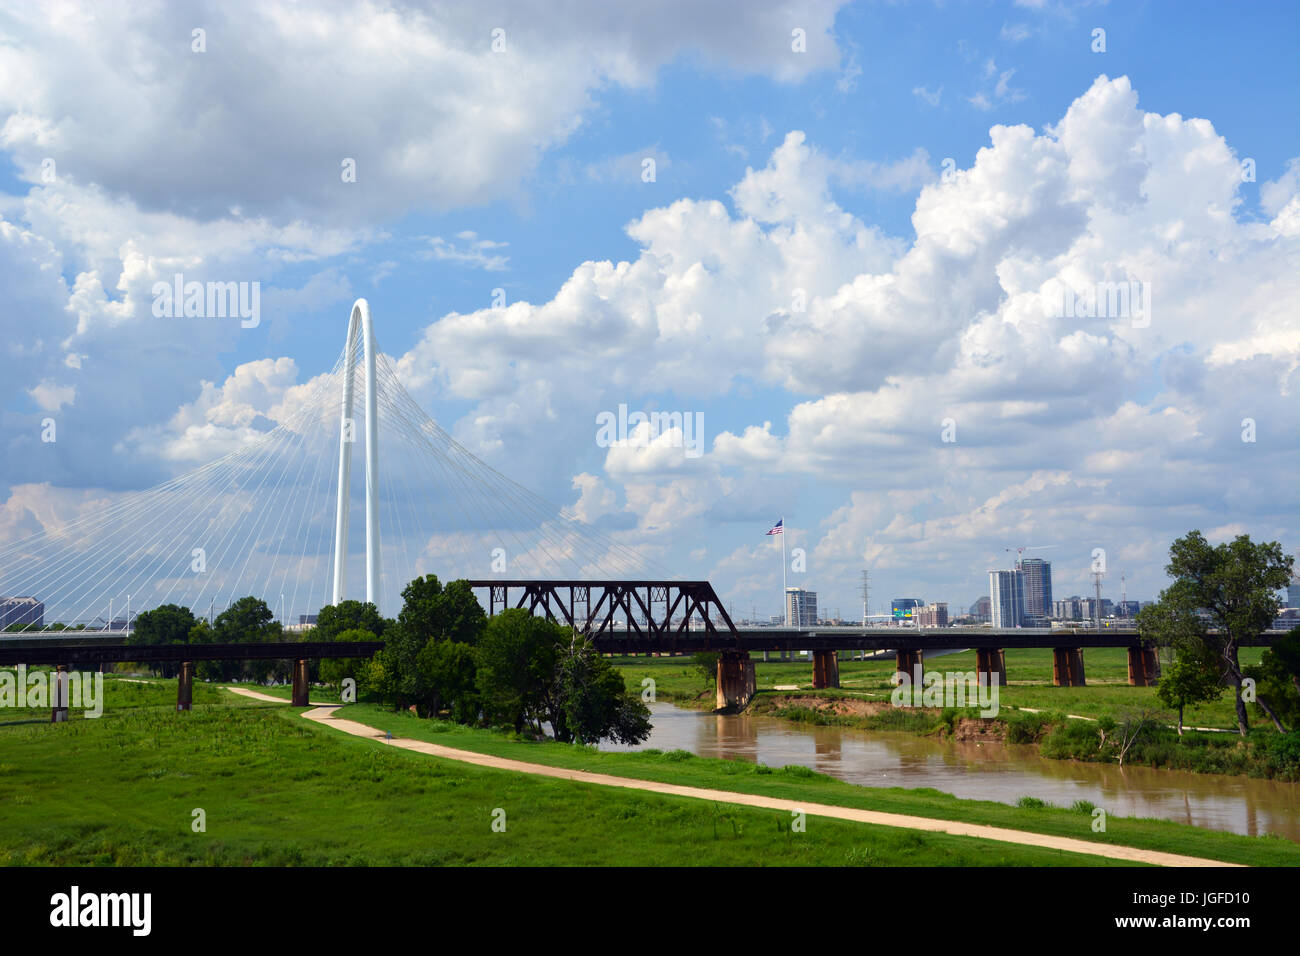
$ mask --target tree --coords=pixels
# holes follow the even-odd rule
[[[449,687],[458,687],[458,677],[450,685],[441,687],[428,684],[428,677],[437,670],[420,666],[420,655],[431,641],[449,641],[470,645],[477,642],[487,623],[486,616],[467,583],[462,580],[450,582],[444,587],[435,575],[425,575],[410,582],[403,591],[403,607],[396,620],[384,629],[385,649],[382,664],[374,673],[383,675],[383,681],[373,686],[384,700],[393,702],[398,708],[413,702],[426,715],[440,708]],[[440,652],[439,660],[452,660]]]
[[[1157,697],[1163,705],[1177,710],[1177,733],[1183,735],[1184,708],[1192,704],[1217,700],[1223,693],[1223,670],[1217,657],[1204,652],[1204,645],[1191,645],[1180,650],[1174,660],[1163,668],[1157,691]]]
[[[694,654],[693,659],[694,666],[703,676],[707,685],[713,684],[717,678],[717,667],[720,656],[718,652],[701,651]]]
[[[623,677],[595,648],[591,641],[574,634],[559,656],[556,679],[560,719],[552,718],[557,740],[596,743],[605,737],[624,744],[642,743],[650,734],[649,710],[637,695],[628,691]]]
[[[1259,665],[1245,669],[1245,674],[1256,681],[1256,703],[1272,720],[1277,731],[1285,733],[1288,725],[1293,729],[1300,728],[1300,625],[1275,640],[1270,648],[1264,651]]]
[[[358,681],[362,666],[365,662],[365,658],[323,658],[320,663],[319,673],[321,681],[337,688],[341,686],[344,679],[350,678]],[[363,642],[376,640],[376,635],[370,631],[357,628],[353,628],[338,633],[328,639],[337,642]],[[364,606],[373,608],[373,605],[367,604]],[[345,602],[354,604],[360,602]]]
[[[236,601],[216,617],[210,628],[202,619],[191,630],[191,641],[199,643],[257,643],[279,641],[282,637],[282,628],[271,609],[259,598],[248,596]],[[275,670],[277,661],[199,661],[196,670],[201,679],[223,681],[242,679],[264,682]]]
[[[476,720],[480,709],[479,696],[476,680],[477,670],[474,648],[463,641],[431,639],[417,655],[417,665],[425,692],[429,715],[436,717],[445,704],[451,711],[452,719],[462,723],[471,723]]]
[[[1214,547],[1196,529],[1172,543],[1166,572],[1175,582],[1160,595],[1154,615],[1175,623],[1182,638],[1201,644],[1205,654],[1217,658],[1234,690],[1238,731],[1244,737],[1250,729],[1242,688],[1245,677],[1239,661],[1239,648],[1268,628],[1280,608],[1276,592],[1290,580],[1293,558],[1284,555],[1278,542],[1255,544],[1246,534]],[[1189,619],[1204,616],[1206,626],[1191,627]],[[1276,721],[1266,702],[1260,705]]]
[[[197,620],[190,609],[173,604],[166,604],[139,614],[134,620],[133,630],[126,640],[126,644],[143,646],[186,643],[189,639],[190,632]],[[175,676],[178,667],[175,663],[152,664],[151,670],[167,677]]]
[[[358,630],[369,632],[372,636],[367,639],[374,640],[383,634],[387,621],[381,617],[374,603],[351,600],[345,600],[336,605],[326,605],[319,610],[316,623],[311,634],[311,639],[318,641],[334,641],[344,632]]]
[[[485,714],[491,722],[512,726],[519,733],[530,720],[540,725],[541,720],[552,715],[557,708],[547,706],[553,691],[559,648],[566,635],[563,628],[524,609],[508,609],[489,619],[476,647],[477,682]]]
[[[444,587],[435,575],[425,575],[410,582],[402,593],[404,604],[397,621],[413,639],[422,642],[434,638],[452,640],[470,644],[476,643],[486,624],[486,615],[467,582],[463,580],[451,581]]]

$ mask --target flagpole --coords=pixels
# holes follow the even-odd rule
[[[787,626],[791,625],[789,609],[789,600],[786,592],[787,584],[787,569],[785,540],[786,534],[786,529],[784,525],[784,519],[782,516],[781,521],[782,558],[783,580],[782,601],[784,614]]]

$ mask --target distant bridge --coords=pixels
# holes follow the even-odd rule
[[[308,706],[308,660],[328,658],[368,658],[384,648],[384,642],[294,642],[128,645],[118,640],[111,643],[105,641],[83,642],[73,638],[0,638],[0,666],[33,665],[54,665],[58,670],[60,685],[66,688],[66,672],[72,667],[102,668],[103,664],[124,662],[155,663],[168,662],[179,663],[177,711],[191,710],[194,662],[220,660],[289,660],[294,662],[291,705]],[[53,701],[52,722],[67,720],[66,690],[60,700]]]
[[[756,691],[753,652],[811,652],[814,688],[839,687],[838,651],[896,651],[896,669],[917,678],[921,675],[925,650],[975,649],[976,671],[991,683],[1006,684],[1005,649],[1050,648],[1053,652],[1053,683],[1058,686],[1085,686],[1083,650],[1093,648],[1127,648],[1129,684],[1148,687],[1157,681],[1160,667],[1153,648],[1144,644],[1135,626],[1080,629],[961,627],[934,628],[825,626],[809,627],[736,627],[708,581],[477,579],[466,582],[472,587],[488,590],[488,614],[514,607],[545,616],[590,637],[599,652],[614,654],[679,654],[718,651],[717,708],[744,706]],[[1268,646],[1272,631],[1244,645]]]

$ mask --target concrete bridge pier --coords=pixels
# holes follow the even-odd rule
[[[919,649],[909,650],[898,649],[896,653],[896,672],[906,674],[915,687],[920,687],[920,680],[923,675],[923,650]]]
[[[177,711],[190,711],[192,707],[192,689],[194,673],[194,663],[190,661],[183,661],[180,665],[178,676],[178,684]]]
[[[839,687],[838,651],[834,650],[815,650],[813,654],[813,689],[835,688]]]
[[[64,722],[68,720],[69,700],[69,680],[68,667],[64,665],[58,665],[55,670],[52,691],[52,715],[51,722]]]
[[[987,686],[1006,686],[1006,676],[1005,651],[1001,649],[990,649],[976,649],[977,667],[977,679],[983,677],[987,679]]]
[[[1128,672],[1128,683],[1132,686],[1153,686],[1157,683],[1160,676],[1160,665],[1154,648],[1140,646],[1127,648]]]
[[[1057,686],[1086,686],[1082,654],[1081,648],[1070,648],[1058,647],[1053,649],[1053,683]]]
[[[294,662],[292,684],[292,693],[291,706],[309,706],[308,661],[304,659],[299,659]]]
[[[722,651],[718,658],[716,682],[716,710],[738,709],[747,705],[756,692],[756,677],[754,664],[747,651]]]

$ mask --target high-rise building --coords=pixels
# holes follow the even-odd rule
[[[1053,601],[1053,610],[1051,616],[1055,619],[1065,621],[1073,621],[1082,620],[1083,616],[1082,609],[1082,598],[1076,595],[1064,599]]]
[[[978,599],[971,606],[968,612],[970,616],[980,623],[987,623],[991,618],[991,598],[986,596]]]
[[[918,627],[948,627],[948,617],[947,604],[943,602],[936,602],[924,606],[913,613]]]
[[[1017,561],[1017,569],[1023,574],[1025,611],[1026,617],[1045,618],[1051,615],[1053,610],[1051,572],[1050,562],[1040,558],[1030,558]]]
[[[1287,607],[1294,608],[1300,608],[1300,579],[1292,581],[1287,588]]]
[[[786,626],[805,627],[816,626],[818,621],[817,604],[817,593],[800,588],[786,588]]]
[[[13,597],[0,597],[0,631],[12,626],[26,626],[41,629],[44,625],[43,617],[44,611],[44,603],[34,597],[17,596]]]
[[[1025,616],[1024,593],[1024,576],[1019,570],[995,570],[989,572],[990,577],[992,626],[998,628],[1009,628],[1020,627]]]

